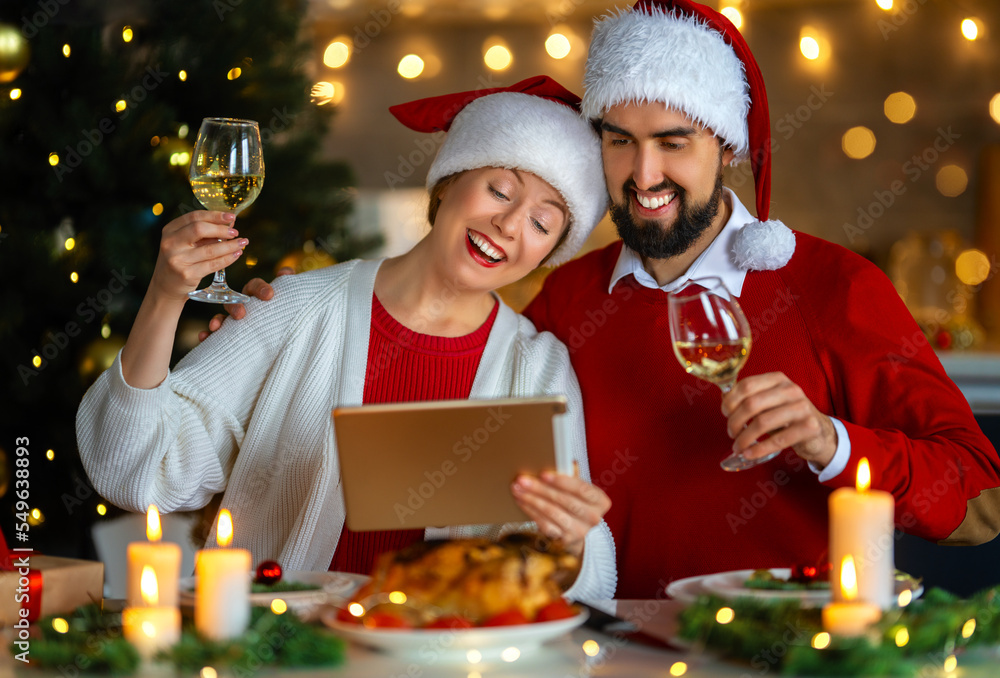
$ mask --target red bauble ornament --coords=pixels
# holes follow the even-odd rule
[[[830,567],[828,563],[819,566],[798,564],[792,566],[788,581],[806,584],[828,579]]]
[[[260,563],[256,570],[255,583],[266,585],[272,585],[278,583],[282,577],[282,568],[278,562],[269,560]]]
[[[940,329],[935,336],[935,341],[938,347],[942,349],[949,349],[953,343],[953,335],[946,329]]]

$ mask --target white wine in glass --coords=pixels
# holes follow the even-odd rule
[[[674,353],[685,371],[703,380],[716,384],[724,394],[729,392],[735,384],[739,372],[747,360],[752,342],[749,324],[737,301],[719,278],[708,278],[695,281],[696,290],[686,289],[669,297],[669,323]],[[774,453],[763,458],[749,459],[735,452],[720,463],[727,472],[747,469],[769,460],[779,453]]]
[[[189,172],[189,179],[196,198],[208,210],[228,212],[235,215],[253,203],[262,188],[264,180],[264,167],[258,123],[254,121],[229,118],[205,118],[200,127]],[[213,282],[209,287],[189,293],[189,298],[210,303],[244,303],[250,298],[231,289],[226,285],[225,268],[215,272]]]

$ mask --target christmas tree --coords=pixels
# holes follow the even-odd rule
[[[85,390],[121,348],[150,277],[163,225],[188,210],[199,209],[186,178],[191,149],[202,118],[212,116],[247,118],[259,121],[266,165],[265,188],[256,202],[238,217],[237,227],[251,241],[246,254],[226,271],[236,290],[254,275],[270,278],[280,259],[313,248],[337,261],[359,256],[376,244],[347,233],[344,219],[351,207],[351,172],[345,164],[319,159],[321,140],[331,121],[332,107],[311,99],[307,68],[310,46],[301,33],[305,0],[199,0],[101,4],[46,0],[25,0],[0,6],[0,357],[2,361],[3,399],[0,448],[4,454],[0,491],[0,523],[11,546],[28,546],[53,554],[91,556],[89,528],[106,509],[86,479],[76,451],[75,413]],[[202,322],[222,308],[189,302],[184,315]],[[174,352],[178,358],[195,343],[189,331]]]

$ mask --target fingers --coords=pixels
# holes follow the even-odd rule
[[[233,215],[219,212],[198,211],[189,213],[170,222],[163,228],[159,254],[153,276],[152,287],[157,293],[182,299],[189,291],[196,289],[202,278],[229,265],[239,257],[248,243],[247,238],[238,238],[238,231],[232,227]]]
[[[787,405],[799,403],[803,404],[809,402],[801,388],[786,378],[765,389],[756,391],[744,397],[734,406],[734,400],[724,399],[722,409],[728,420],[728,432],[730,437],[734,437],[749,426],[752,422],[759,425],[757,421],[765,413]],[[776,427],[787,424],[789,420],[787,413],[785,417],[771,417],[764,420]]]
[[[294,269],[289,266],[282,267],[276,272],[275,277],[279,277],[281,276],[294,274]]]
[[[543,473],[542,477],[520,476],[513,485],[512,490],[516,500],[529,517],[536,522],[540,531],[549,537],[561,539],[570,550],[582,549],[583,541],[591,528],[599,523],[611,504],[610,500],[602,490],[591,484],[574,477],[551,473]]]
[[[793,384],[782,372],[774,372],[746,377],[738,381],[729,393],[725,394],[722,401],[722,412],[728,417],[748,399],[756,394],[766,391],[783,384]]]
[[[246,315],[246,311],[244,305],[240,303],[234,304],[224,304],[224,308],[230,316],[237,320],[242,319]]]
[[[268,300],[272,298],[274,294],[273,288],[261,278],[253,278],[243,287],[243,293],[249,296],[258,298],[262,300]]]
[[[779,431],[772,432],[767,438],[758,442],[754,439],[749,441],[739,439],[734,443],[733,450],[742,453],[747,459],[756,459],[785,449],[794,448],[813,439],[821,433],[821,427],[816,419],[808,419],[793,424]]]
[[[215,225],[224,232],[232,228],[235,219],[235,215],[223,212],[200,210],[195,210],[173,220],[163,227],[163,235],[171,235],[187,228],[201,224],[203,229]],[[203,236],[207,237],[222,237],[220,236]]]
[[[727,417],[728,435],[735,440],[731,449],[749,459],[760,458],[791,447],[803,459],[820,463],[827,463],[836,450],[836,433],[828,417],[818,410],[800,387],[781,373],[771,373],[747,378],[723,398],[722,411]]]

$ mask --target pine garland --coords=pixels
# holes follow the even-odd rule
[[[345,641],[319,627],[305,623],[290,611],[279,615],[266,608],[256,607],[252,611],[250,627],[240,638],[227,641],[215,641],[204,638],[186,623],[180,641],[173,647],[158,654],[155,660],[172,663],[179,670],[196,672],[205,666],[226,667],[237,677],[251,675],[264,666],[299,667],[333,667],[344,663]],[[141,663],[138,652],[122,635],[120,614],[102,612],[97,606],[89,605],[64,618],[70,628],[63,634],[52,625],[57,616],[46,617],[37,624],[42,637],[32,643],[30,659],[33,666],[52,669],[76,666],[81,672],[104,673],[121,676],[135,674]]]
[[[802,608],[797,601],[780,601],[745,598],[726,600],[712,596],[704,596],[680,614],[680,636],[723,657],[746,661],[757,670],[777,669],[784,675],[807,676],[886,676],[913,678],[927,665],[942,666],[964,648],[997,646],[1000,642],[1000,586],[982,592],[969,599],[961,599],[941,589],[932,589],[922,598],[904,608],[887,612],[868,634],[859,638],[830,637],[828,646],[823,642],[820,608]],[[734,611],[733,620],[722,624],[717,619],[718,610],[727,607]]]

